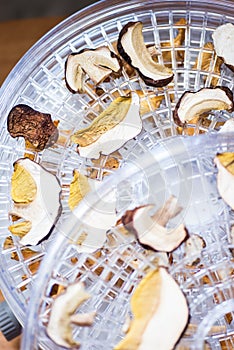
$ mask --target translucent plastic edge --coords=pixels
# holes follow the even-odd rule
[[[29,302],[27,309],[27,314],[25,326],[25,331],[23,334],[21,345],[21,349],[24,350],[31,349],[32,342],[36,342],[36,337],[38,336],[36,328],[36,320],[38,316],[39,305],[41,300],[41,296],[51,277],[51,273],[55,263],[62,256],[65,245],[69,244],[69,239],[59,232],[58,233],[53,243],[50,247],[40,266],[37,277],[37,282],[33,287],[31,293],[32,297]],[[173,149],[174,154],[179,153],[181,149],[181,140],[186,150],[190,150],[193,154],[197,148],[201,153],[207,147],[212,147],[214,150],[218,147],[226,147],[230,144],[234,145],[234,132],[230,133],[216,134],[207,134],[188,137],[178,136],[170,139],[166,139],[159,144],[166,147],[162,147],[161,152],[158,152],[158,146],[154,147],[149,153],[149,156],[144,155],[138,159],[142,169],[151,165],[153,158],[157,160],[159,164],[163,162],[168,155],[168,153],[162,149]],[[135,170],[141,173],[141,170],[133,164],[127,164],[126,166],[119,170],[104,183],[98,190],[98,194],[103,196],[107,195],[112,187],[124,180],[131,179],[132,175],[136,175]],[[79,210],[76,213],[77,220],[82,218],[87,212],[87,207],[81,202],[79,206]],[[89,201],[93,206],[97,201],[97,192],[88,194]],[[75,223],[73,218],[73,222],[68,224],[73,231]],[[68,217],[67,222],[70,221]],[[29,345],[29,338],[31,342]]]

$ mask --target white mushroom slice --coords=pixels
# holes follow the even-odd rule
[[[76,342],[73,338],[72,331],[72,324],[76,318],[74,314],[80,305],[92,296],[86,292],[84,286],[82,282],[78,282],[67,287],[66,291],[58,296],[54,301],[52,306],[48,324],[47,329],[48,336],[58,345],[68,348],[79,347],[80,343]],[[80,315],[81,319],[83,317]],[[87,315],[85,317],[87,320]]]
[[[140,111],[140,107],[139,96],[133,91],[130,96],[121,96],[114,100],[92,123],[89,127],[79,130],[72,135],[71,139],[73,142],[78,144],[78,151],[80,156],[90,158],[99,158],[100,154],[108,155],[123,146],[126,142],[139,134],[142,129],[142,122],[139,111]]]
[[[234,132],[234,118],[229,118],[231,119],[228,119],[220,129],[219,131],[220,133],[227,132]]]
[[[189,312],[187,303],[185,297],[177,284],[169,274],[165,268],[160,267],[159,269],[149,272],[137,287],[131,299],[131,307],[134,317],[132,321],[128,332],[124,339],[113,349],[118,350],[152,350],[156,349],[165,350],[172,350],[180,337],[188,322]]]
[[[136,236],[140,243],[149,247],[155,250],[165,252],[170,252],[174,250],[186,239],[187,235],[187,231],[183,224],[181,224],[174,228],[168,229],[164,227],[170,218],[178,214],[181,210],[181,207],[178,211],[178,203],[176,207],[175,206],[174,197],[171,197],[167,203],[164,207],[166,211],[161,210],[156,213],[155,216],[151,216],[150,213],[154,206],[152,205],[147,205],[130,210],[126,212],[122,219],[123,224],[128,230],[133,232]],[[157,215],[161,213],[160,217]]]
[[[186,260],[186,264],[191,266],[196,264],[200,262],[201,252],[206,245],[206,244],[203,238],[196,234],[194,234],[187,239],[184,245],[184,251]]]
[[[71,316],[70,318],[70,322],[75,325],[80,326],[91,326],[93,324],[96,314],[96,312],[90,312],[92,313],[76,314]]]
[[[208,112],[212,110],[226,110],[232,112],[234,107],[233,104],[233,94],[229,88],[218,86],[214,88],[203,88],[196,92],[186,91],[181,97],[177,103],[174,111],[173,116],[174,120],[177,125],[182,126],[187,122],[188,122],[196,117],[200,117],[204,113]]]
[[[68,56],[65,66],[65,78],[67,86],[72,92],[83,92],[83,88],[84,74],[86,73],[95,84],[99,84],[99,83],[107,78],[113,71],[117,73],[120,69],[119,61],[117,57],[114,53],[110,51],[108,47],[103,46],[95,49],[84,50],[78,53],[73,53]]]
[[[151,55],[144,42],[144,38],[142,32],[143,25],[142,22],[128,22],[122,29],[119,35],[117,46],[119,53],[127,63],[137,70],[139,74],[146,84],[157,87],[161,87],[166,85],[170,83],[173,78],[173,74],[172,70],[154,61]]]
[[[20,197],[18,194],[18,200],[14,204],[12,210],[10,211],[10,215],[14,215],[24,220],[31,223],[31,229],[21,238],[20,243],[23,245],[36,245],[50,234],[61,212],[61,201],[60,203],[61,188],[58,179],[52,174],[37,163],[27,158],[23,158],[18,160],[14,165],[25,170],[21,172],[17,182],[19,187],[23,183],[26,189],[27,185],[27,181],[24,174],[28,172],[35,183],[36,187],[36,192],[34,198],[25,204],[25,198],[24,202],[20,202]],[[14,187],[14,173],[12,179],[12,187]],[[14,232],[14,225],[11,226]]]
[[[232,23],[228,23],[218,27],[214,32],[212,36],[214,42],[214,46],[217,56],[222,58],[227,66],[229,66],[230,69],[234,71],[234,26]]]
[[[233,209],[234,209],[234,153],[228,152],[224,152],[226,153],[217,154],[214,160],[215,163],[218,169],[217,180],[217,186],[220,194],[224,201]]]

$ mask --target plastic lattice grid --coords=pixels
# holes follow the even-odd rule
[[[53,238],[36,249],[33,255],[29,257],[24,253],[25,249],[19,245],[17,237],[13,237],[9,247],[4,250],[4,240],[10,235],[7,228],[9,224],[8,213],[11,206],[10,191],[10,180],[13,162],[24,155],[24,145],[21,139],[13,140],[6,131],[6,117],[11,107],[19,103],[26,103],[34,108],[51,114],[54,120],[59,120],[60,140],[56,147],[34,155],[34,159],[58,176],[63,188],[63,213],[61,221],[65,219],[69,212],[67,201],[69,191],[68,186],[72,178],[72,172],[75,167],[91,178],[92,174],[101,181],[106,173],[110,174],[116,171],[105,165],[111,157],[117,159],[120,168],[129,162],[133,162],[164,138],[179,134],[201,133],[218,131],[220,127],[231,115],[226,112],[211,113],[206,120],[195,126],[191,125],[180,131],[172,121],[172,111],[178,99],[185,90],[196,90],[205,86],[210,86],[216,78],[217,84],[226,86],[233,90],[233,73],[223,65],[219,75],[213,72],[217,58],[213,50],[204,48],[205,43],[212,41],[212,33],[221,24],[234,19],[215,9],[205,10],[203,5],[194,2],[194,8],[189,9],[179,5],[175,8],[169,1],[167,11],[159,4],[147,1],[142,11],[142,4],[135,2],[130,6],[121,4],[118,17],[110,9],[100,18],[90,15],[79,21],[79,15],[75,15],[61,25],[48,37],[35,46],[16,68],[20,74],[10,76],[3,87],[1,95],[1,105],[0,138],[3,145],[0,164],[2,193],[0,198],[1,222],[1,245],[2,249],[0,257],[5,286],[5,292],[19,319],[24,323],[26,304],[30,296],[31,283],[36,275],[39,263]],[[168,87],[157,89],[146,86],[135,72],[130,77],[124,69],[120,78],[110,77],[110,81],[100,84],[98,91],[88,79],[85,85],[86,94],[72,94],[66,89],[64,79],[64,63],[68,54],[88,47],[94,48],[104,44],[112,48],[123,25],[130,21],[142,21],[144,25],[143,35],[147,44],[155,44],[162,54],[159,57],[160,62],[171,66],[174,73],[174,80]],[[69,139],[74,130],[88,125],[116,96],[125,94],[130,90],[140,90],[146,107],[142,115],[143,125],[142,131],[135,139],[128,142],[114,155],[101,157],[98,163],[79,157]],[[212,179],[212,173],[206,173],[204,161],[202,163],[202,173],[192,180],[210,196],[211,191],[204,186],[203,174],[208,174]],[[229,214],[218,200],[219,213],[224,219],[224,227],[228,226]],[[211,54],[209,71],[202,70],[202,58],[206,52]],[[175,47],[174,39],[182,28],[186,37],[179,47]],[[200,197],[192,205],[199,218]],[[162,98],[160,105],[156,110],[153,101],[155,95]],[[182,62],[177,61],[178,50],[183,58]],[[180,19],[185,19],[185,24],[181,25],[177,24]],[[173,166],[167,171],[173,173]],[[34,269],[29,266],[35,262]],[[171,192],[173,192],[173,183],[171,183]],[[168,47],[163,46],[167,41]],[[210,229],[212,242],[212,229]]]

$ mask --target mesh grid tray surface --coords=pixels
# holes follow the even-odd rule
[[[213,349],[232,349],[234,344],[233,331],[234,301],[233,282],[233,271],[234,263],[231,246],[229,245],[230,231],[233,221],[233,214],[223,202],[217,191],[216,180],[217,173],[213,161],[216,152],[234,151],[233,135],[205,135],[186,139],[178,137],[167,140],[137,161],[128,165],[110,179],[99,193],[93,193],[87,198],[95,216],[95,205],[100,199],[105,200],[109,193],[115,192],[122,209],[141,205],[147,203],[154,203],[159,209],[170,195],[176,196],[184,209],[172,225],[184,222],[191,236],[195,234],[201,235],[207,244],[196,262],[192,266],[185,254],[183,245],[174,252],[172,261],[168,266],[170,272],[179,284],[186,296],[190,307],[190,326],[179,343],[177,348],[203,349],[205,343]],[[131,317],[130,298],[137,285],[150,269],[157,268],[159,254],[142,248],[131,235],[124,235],[120,227],[112,228],[107,235],[107,240],[103,248],[92,253],[77,253],[77,247],[74,243],[83,232],[83,228],[76,224],[81,217],[85,222],[90,213],[82,202],[75,221],[69,220],[57,229],[57,238],[42,263],[42,268],[38,276],[37,286],[34,290],[34,296],[29,305],[29,313],[22,345],[23,349],[39,348],[50,349],[55,345],[47,336],[46,328],[51,307],[57,290],[63,291],[69,285],[77,281],[83,281],[92,298],[79,307],[79,312],[97,312],[94,324],[88,329],[84,327],[74,327],[74,338],[82,344],[82,349],[113,349],[124,334],[122,329],[127,316]]]
[[[60,134],[63,138],[63,143],[41,153],[34,154],[33,158],[59,177],[63,191],[63,212],[60,225],[70,213],[67,204],[68,186],[71,181],[73,168],[78,169],[88,176],[95,170],[97,180],[102,180],[105,174],[115,172],[106,166],[109,156],[101,156],[100,162],[95,164],[89,160],[79,157],[75,149],[70,143],[70,136],[73,131],[90,123],[91,117],[104,108],[115,98],[116,94],[124,94],[126,90],[141,90],[149,110],[142,116],[143,130],[135,139],[130,141],[116,153],[111,156],[118,160],[120,168],[135,160],[154,146],[162,139],[175,136],[180,132],[186,135],[188,130],[178,131],[172,120],[172,111],[177,100],[185,90],[195,90],[211,84],[213,78],[218,78],[218,84],[226,86],[233,90],[233,73],[223,65],[220,75],[214,74],[213,70],[217,57],[211,52],[212,57],[209,71],[201,71],[201,58],[205,51],[204,44],[212,40],[212,33],[220,25],[226,22],[233,22],[231,2],[227,1],[207,3],[208,2],[185,1],[157,3],[149,1],[133,1],[129,4],[119,1],[106,1],[97,4],[72,16],[59,25],[38,42],[22,59],[9,76],[2,87],[0,98],[1,113],[0,128],[2,148],[0,159],[1,183],[0,209],[1,215],[1,252],[0,257],[2,281],[2,288],[5,295],[20,321],[24,324],[26,305],[30,297],[30,292],[39,264],[49,245],[53,243],[53,237],[36,248],[33,256],[28,257],[24,247],[20,246],[16,237],[12,237],[12,242],[9,247],[3,245],[8,234],[9,219],[8,214],[12,205],[10,194],[10,181],[14,161],[23,156],[25,152],[23,139],[12,139],[6,129],[6,117],[11,108],[18,103],[26,103],[36,109],[50,113],[55,120],[59,119]],[[102,94],[100,95],[90,87],[90,81],[86,82],[86,94],[72,94],[66,89],[64,81],[64,63],[68,54],[86,48],[94,48],[104,44],[111,48],[118,37],[118,33],[126,22],[141,20],[144,26],[144,37],[147,44],[154,44],[163,51],[171,50],[171,64],[174,74],[173,83],[162,89],[153,89],[145,85],[136,73],[130,78],[125,71],[118,79],[110,78],[109,83],[101,83]],[[209,114],[208,123],[191,126],[195,133],[216,132],[222,123],[231,116],[225,112]],[[185,39],[179,48],[173,46],[173,41],[180,27],[185,29]],[[155,94],[163,97],[160,107],[155,111],[151,102]],[[185,58],[182,65],[176,61],[176,53],[179,49]],[[187,23],[179,27],[176,23],[183,17]],[[165,42],[171,43],[166,49],[161,44]],[[196,70],[194,66],[197,58],[198,62]],[[228,225],[226,216],[223,221]],[[227,212],[221,210],[223,216]],[[160,58],[163,64],[163,54]]]

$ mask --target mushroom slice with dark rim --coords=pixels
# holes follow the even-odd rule
[[[99,158],[100,154],[108,155],[123,146],[126,142],[139,134],[142,128],[142,121],[140,115],[140,107],[139,96],[134,91],[128,96],[121,96],[117,98],[96,118],[94,120],[91,125],[84,129],[79,130],[74,133],[71,138],[71,141],[78,144],[78,152],[82,157],[93,158]]]
[[[154,61],[151,55],[144,42],[144,39],[142,31],[143,26],[142,22],[128,22],[122,29],[119,35],[117,46],[119,53],[127,63],[137,70],[140,76],[144,81],[148,85],[156,87],[161,87],[165,86],[170,83],[173,79],[173,73],[171,69],[164,66]]]
[[[143,278],[137,287],[131,298],[131,310],[133,314],[133,320],[131,321],[129,329],[126,335],[114,349],[115,350],[152,350],[156,349],[165,350],[172,350],[178,341],[188,322],[189,312],[186,299],[180,288],[164,267],[159,267],[158,269],[151,271]]]
[[[223,153],[217,154],[214,160],[215,163],[218,169],[217,180],[217,186],[220,194],[224,201],[233,209],[234,209],[234,153],[230,152],[225,152]]]
[[[25,141],[29,141],[35,148],[36,151],[41,151],[45,148],[53,145],[57,140],[59,135],[58,130],[51,118],[50,114],[43,113],[36,110],[27,105],[20,104],[13,107],[9,113],[7,121],[7,125],[8,131],[13,138],[18,137],[24,137]]]
[[[212,110],[226,110],[232,112],[234,108],[233,101],[233,93],[229,88],[225,87],[218,86],[214,88],[211,87],[207,88],[203,88],[196,92],[187,91],[183,93],[176,105],[174,110],[173,115],[174,120],[177,125],[181,126],[197,117],[198,118],[204,114]]]
[[[74,93],[77,92],[83,92],[83,86],[85,75],[86,73],[92,81],[96,84],[98,84],[104,80],[113,72],[117,72],[120,70],[120,66],[118,58],[107,46],[103,46],[96,49],[89,49],[83,50],[77,53],[73,53],[69,55],[66,61],[65,66],[65,78],[66,84],[69,90]]]
[[[215,49],[217,56],[222,58],[223,59],[225,64],[233,71],[234,71],[234,25],[231,23],[227,23],[225,24],[220,26],[214,31],[213,36],[212,34]]]
[[[95,313],[85,314],[74,314],[80,305],[91,297],[91,294],[87,293],[82,282],[78,282],[68,286],[65,292],[61,294],[56,297],[52,306],[47,327],[47,333],[50,338],[58,345],[67,348],[79,348],[81,344],[73,339],[72,330],[73,332],[72,324],[79,326],[91,326],[94,321]]]
[[[174,228],[168,229],[165,226],[169,220],[178,214],[182,210],[178,205],[176,198],[172,196],[165,204],[164,207],[151,216],[150,213],[154,207],[153,205],[147,205],[136,208],[132,210],[128,210],[122,218],[122,222],[126,229],[134,233],[140,243],[145,246],[149,247],[157,251],[170,252],[176,249],[187,237],[187,231],[183,224],[181,224]]]
[[[36,245],[49,236],[60,215],[62,209],[60,200],[61,192],[61,188],[57,177],[48,171],[39,164],[27,158],[18,159],[14,164],[14,170],[11,181],[11,194],[14,204],[10,212],[10,216],[16,216],[18,220],[9,226],[9,230],[14,234],[21,237],[20,243],[23,245]]]

